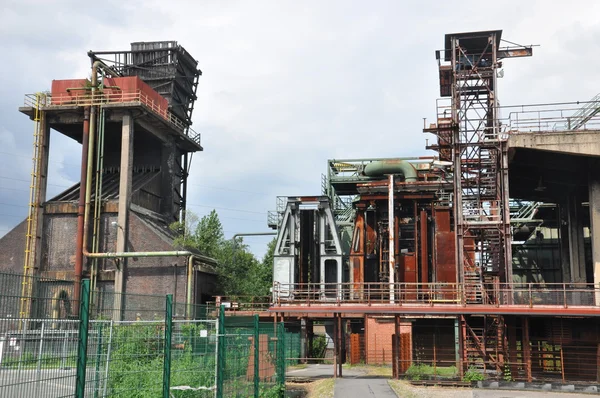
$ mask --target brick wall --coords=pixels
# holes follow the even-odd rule
[[[367,343],[366,348],[366,360],[367,364],[386,364],[391,365],[392,361],[392,337],[395,328],[394,317],[367,317],[366,319],[365,338]]]
[[[125,283],[125,292],[140,295],[155,295],[162,296],[173,293],[175,302],[185,303],[187,296],[187,257],[148,257],[148,258],[127,258],[127,269]],[[73,213],[65,214],[52,214],[44,216],[44,236],[42,244],[41,271],[53,273],[60,272],[62,278],[73,280],[74,256],[76,245],[77,215]],[[128,240],[128,251],[169,251],[173,249],[167,230],[161,232],[157,224],[148,224],[136,213],[132,211],[129,217],[130,226]],[[0,272],[23,273],[26,222],[24,221],[3,237],[0,241]],[[116,247],[117,226],[111,223],[118,221],[115,213],[103,213],[100,225],[100,252],[114,252]],[[216,276],[198,272],[196,276],[196,290],[194,295],[197,302],[210,300],[216,289]],[[100,278],[98,286],[102,291],[113,292],[112,274],[116,267],[114,259],[99,260]],[[133,297],[125,305],[132,311],[150,311],[164,308],[164,303],[161,299]],[[175,311],[176,315],[184,316],[185,306],[176,306]],[[89,272],[84,264],[84,273]]]
[[[368,364],[392,365],[392,337],[395,332],[395,322],[394,317],[371,317],[367,316],[365,322],[365,334],[366,346],[365,350],[366,362]],[[412,347],[412,327],[410,322],[401,322],[399,326],[401,334],[410,336],[408,338],[410,347]],[[404,361],[410,361],[412,356],[410,349],[401,359]]]
[[[23,273],[25,242],[25,237],[27,225],[26,219],[0,239],[0,272]]]

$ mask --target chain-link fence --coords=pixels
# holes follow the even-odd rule
[[[253,317],[225,316],[224,307],[173,303],[171,295],[159,296],[124,294],[117,296],[112,292],[89,291],[89,280],[82,281],[80,303],[76,306],[72,300],[73,282],[0,273],[0,390],[0,396],[9,398],[26,397],[163,397],[168,398],[205,397],[283,397],[285,381],[286,334],[283,324],[259,322],[258,314]],[[21,287],[26,284],[30,295],[24,295]]]

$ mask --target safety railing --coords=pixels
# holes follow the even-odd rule
[[[75,94],[66,93],[57,95],[46,94],[46,101],[45,106],[99,106],[109,104],[140,104],[146,107],[155,114],[161,117],[165,120],[173,127],[185,134],[194,142],[200,145],[201,138],[201,134],[196,132],[180,119],[172,114],[169,110],[163,107],[153,99],[140,90],[125,92],[104,93],[100,92],[92,94],[84,93],[83,92]],[[28,107],[33,107],[36,103],[36,94],[27,94],[25,97],[24,105]]]
[[[541,104],[501,107],[501,112],[505,115],[501,120],[504,130],[508,133],[528,132],[561,131],[584,128],[585,129],[600,129],[600,114],[595,114],[591,115],[584,120],[579,116],[582,109],[593,105],[597,105],[597,101],[587,101],[583,102],[577,102],[546,104]]]
[[[539,306],[574,307],[588,307],[600,305],[600,286],[586,283],[574,284],[553,283],[543,284],[538,283],[489,285],[482,283],[341,283],[284,284],[275,282],[273,289],[273,305],[298,304],[313,306],[339,304],[396,305],[410,305],[431,306],[451,304],[469,306],[473,305],[518,306],[534,307]],[[479,301],[473,302],[472,297],[478,291]]]
[[[264,311],[269,308],[271,301],[271,296],[216,296],[216,300],[205,303],[210,307],[214,306],[216,308],[223,306],[226,312],[255,312]]]
[[[499,106],[498,110],[502,115],[499,119],[501,126],[497,138],[504,139],[510,134],[514,133],[559,131],[583,129],[600,129],[600,102],[597,95],[591,101],[522,105]],[[451,98],[439,98],[436,103],[436,114],[438,123],[443,122],[449,122],[452,118]],[[471,125],[461,126],[464,130],[473,132],[478,129],[481,123],[485,123],[485,119],[471,120]]]

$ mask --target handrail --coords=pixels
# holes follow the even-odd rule
[[[600,286],[589,283],[506,283],[494,286],[479,282],[453,283],[393,283],[394,298],[390,299],[390,283],[307,283],[285,284],[274,282],[272,303],[276,305],[287,304],[299,304],[307,306],[354,304],[381,305],[422,305],[433,306],[447,304],[468,306],[487,305],[516,305],[528,307],[542,306],[569,307],[592,307],[600,305]]]
[[[200,146],[201,134],[196,132],[180,119],[168,110],[162,107],[146,94],[140,90],[130,92],[102,93],[95,93],[94,96],[83,92],[73,95],[66,93],[58,95],[53,95],[47,94],[46,107],[51,106],[97,106],[109,104],[124,103],[132,103],[141,104],[147,107],[155,114],[163,118],[174,127],[186,135],[194,142]],[[35,106],[36,94],[25,94],[24,105],[28,107]]]

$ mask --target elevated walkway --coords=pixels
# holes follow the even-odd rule
[[[600,287],[589,284],[504,284],[494,287],[483,284],[477,287],[481,293],[481,299],[477,302],[469,301],[472,285],[439,283],[397,283],[393,284],[367,283],[360,286],[349,283],[342,284],[286,285],[276,285],[273,290],[273,302],[268,311],[299,314],[326,314],[337,313],[441,315],[529,315],[562,316],[600,316]]]

